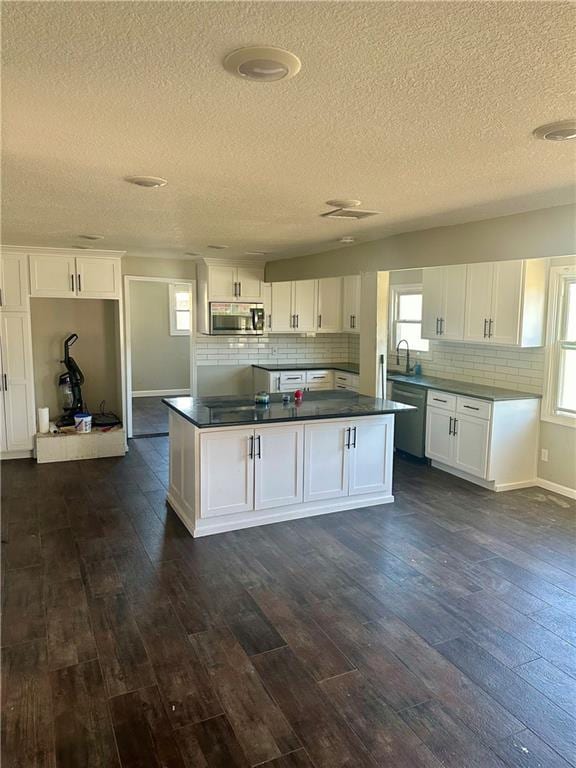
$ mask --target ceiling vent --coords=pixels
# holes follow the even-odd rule
[[[353,219],[358,220],[381,214],[381,212],[377,211],[363,210],[356,208],[338,208],[327,212],[320,215],[323,217],[338,219]]]

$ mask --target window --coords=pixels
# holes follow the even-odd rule
[[[179,335],[189,335],[191,326],[191,296],[190,285],[185,283],[175,283],[169,285],[170,325],[170,335],[174,336]]]
[[[411,350],[425,352],[429,350],[429,341],[421,337],[422,329],[422,285],[399,285],[391,287],[390,296],[390,349],[394,351],[400,339],[405,339],[408,343]]]
[[[547,368],[547,376],[544,403],[544,419],[576,426],[576,265],[569,267],[556,267],[551,270],[549,298]]]

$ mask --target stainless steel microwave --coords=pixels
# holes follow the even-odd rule
[[[260,303],[222,302],[209,302],[209,326],[211,335],[262,335],[264,330],[264,305]]]

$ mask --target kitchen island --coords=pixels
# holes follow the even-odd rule
[[[168,501],[194,537],[287,520],[392,502],[392,463],[394,420],[396,415],[413,410],[413,406],[341,391],[308,392],[301,404],[283,403],[280,395],[272,395],[268,406],[255,405],[252,400],[233,396],[200,398],[183,397],[163,399],[169,410],[170,471]]]

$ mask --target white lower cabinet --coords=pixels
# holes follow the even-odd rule
[[[332,499],[348,495],[349,477],[349,467],[347,443],[347,437],[349,433],[349,425],[342,422],[327,421],[312,425],[308,425],[306,429],[305,454],[305,466],[304,501],[316,501],[324,499]]]
[[[491,408],[488,402],[433,391],[429,391],[426,426],[426,456],[432,459],[477,477],[487,479]],[[469,415],[463,408],[471,409],[479,415]]]
[[[290,427],[280,425],[255,432],[254,439],[254,485],[255,489],[254,508],[258,510],[296,504],[302,502],[303,486],[303,458],[304,426]]]
[[[492,402],[464,396],[429,390],[427,397],[426,434],[426,456],[431,459],[434,466],[473,481],[497,491],[530,486],[535,483],[536,475],[540,402],[537,397]]]
[[[198,429],[171,411],[170,418],[170,474],[169,501],[193,535],[198,536],[273,522],[363,506],[393,502],[392,485],[393,415],[369,416],[356,419],[330,419],[300,423],[281,423],[251,427]]]
[[[253,461],[254,429],[239,429],[222,431],[209,431],[201,434],[201,475],[200,479],[201,491],[201,513],[203,517],[219,516],[249,511],[254,508],[254,472]]]

